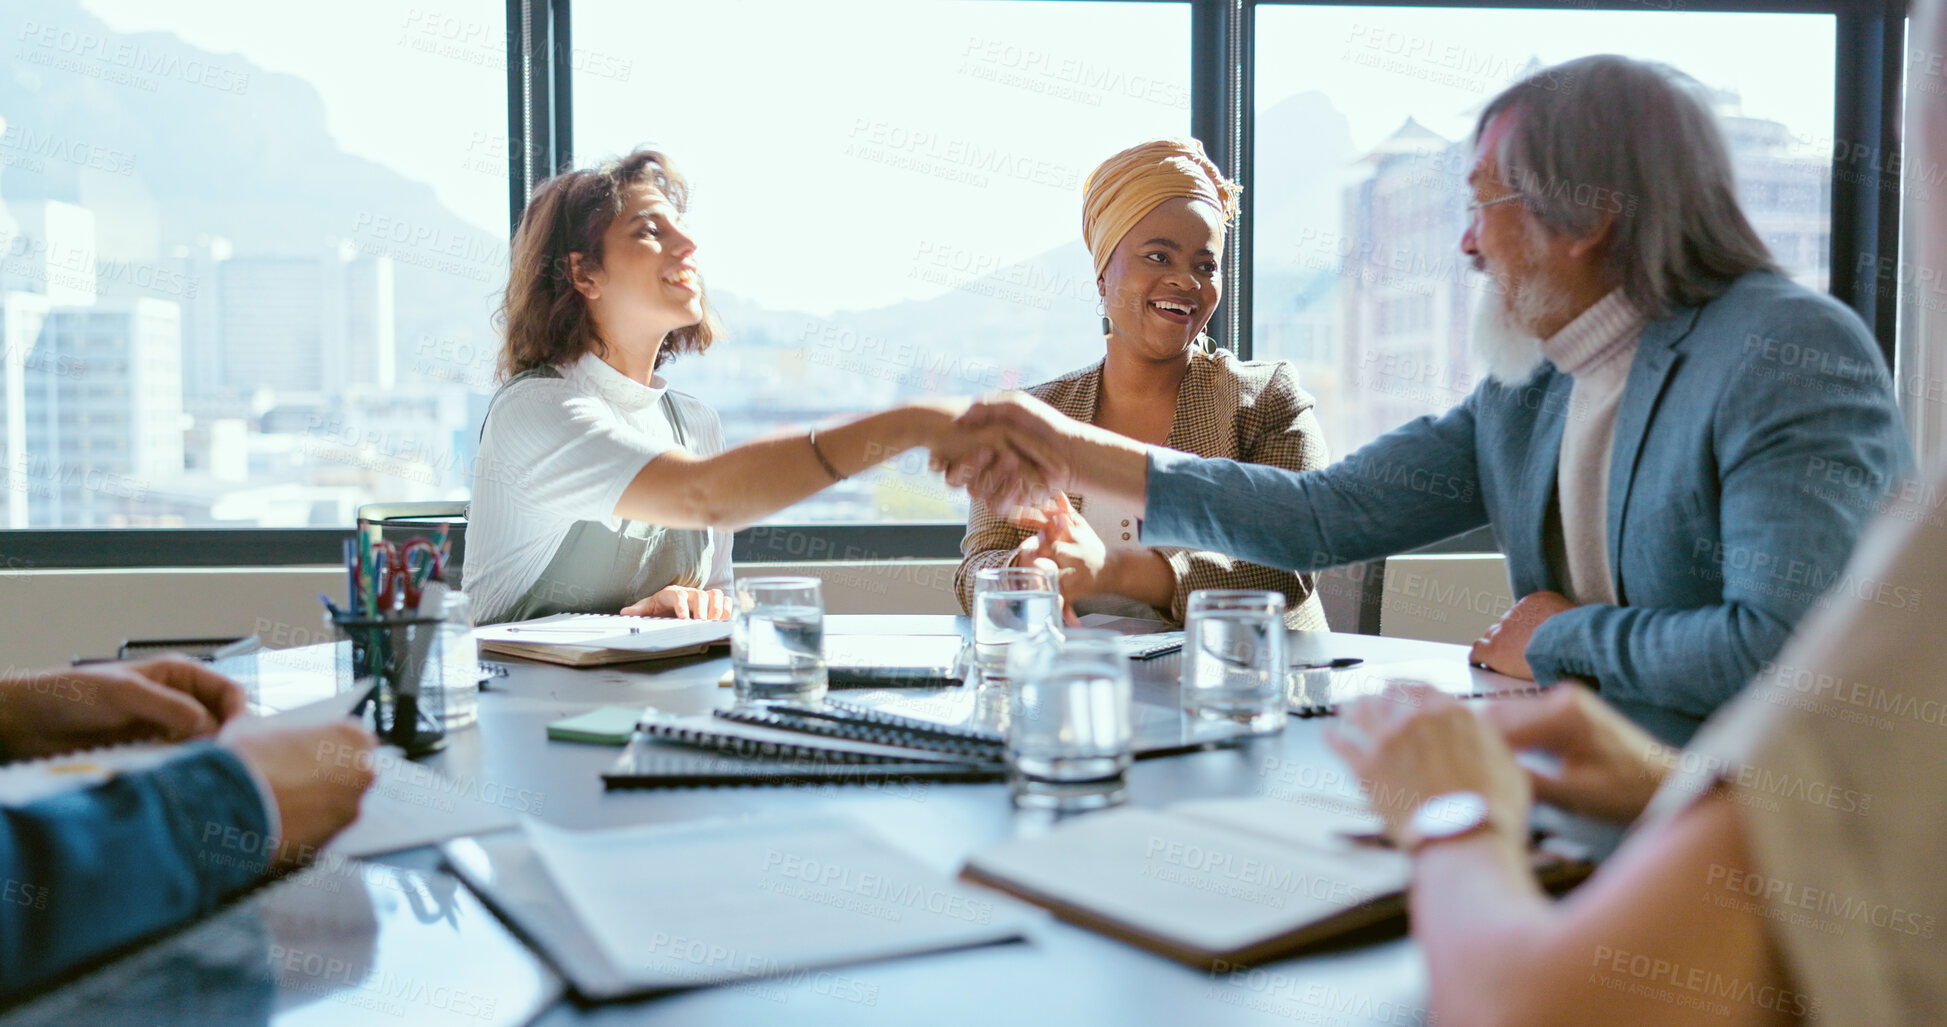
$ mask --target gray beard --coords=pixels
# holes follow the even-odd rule
[[[1509,386],[1525,382],[1538,370],[1543,360],[1540,340],[1516,324],[1510,305],[1500,294],[1484,289],[1476,292],[1471,318],[1470,349],[1484,368],[1489,379],[1499,384]]]

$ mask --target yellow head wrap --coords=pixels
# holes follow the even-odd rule
[[[1133,146],[1104,161],[1085,180],[1083,232],[1098,278],[1104,275],[1113,250],[1130,229],[1165,200],[1183,196],[1206,200],[1223,213],[1226,226],[1237,212],[1237,199],[1242,187],[1226,179],[1218,167],[1208,158],[1201,143],[1193,138],[1160,138]]]

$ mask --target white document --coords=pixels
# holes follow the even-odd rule
[[[853,826],[832,820],[643,827],[576,833],[525,817],[526,836],[554,883],[606,959],[648,988],[704,985],[995,942],[1021,936],[1021,919],[1013,906],[951,881]]]
[[[1534,693],[1536,683],[1470,665],[1461,660],[1421,659],[1401,662],[1369,662],[1342,669],[1315,668],[1290,670],[1287,677],[1288,697],[1294,707],[1307,707],[1344,704],[1359,697],[1382,694],[1390,684],[1410,682],[1424,684],[1451,695],[1467,697],[1508,693],[1515,694]]]
[[[508,829],[516,824],[516,814],[539,804],[539,795],[524,789],[506,787],[474,777],[452,778],[426,765],[412,763],[396,748],[383,747],[371,754],[375,780],[361,800],[359,817],[325,845],[325,852],[351,857],[363,857],[432,844],[453,838]]]
[[[60,794],[104,783],[116,774],[154,769],[185,752],[183,743],[137,742],[73,752],[46,758],[19,761],[0,767],[0,805],[19,806]],[[310,726],[343,716],[357,696],[335,696],[268,717],[244,715],[223,726],[217,738],[221,740],[270,729]]]
[[[720,641],[729,638],[729,622],[591,614],[559,614],[533,620],[478,628],[474,633],[475,641],[545,645],[574,645],[620,650],[653,652]]]

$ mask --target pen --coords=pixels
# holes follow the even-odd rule
[[[1358,665],[1364,662],[1362,658],[1348,657],[1342,657],[1323,662],[1296,664],[1290,665],[1290,669],[1306,670],[1325,669],[1343,669]]]
[[[344,619],[340,610],[328,595],[320,593],[319,597],[327,609],[330,616],[335,620]]]
[[[342,547],[343,560],[347,574],[348,594],[348,609],[356,610],[358,603],[359,571],[357,546],[355,540],[349,537],[343,540]]]

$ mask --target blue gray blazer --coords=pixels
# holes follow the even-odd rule
[[[1851,310],[1774,273],[1745,274],[1721,297],[1646,325],[1618,409],[1608,493],[1607,540],[1619,605],[1585,605],[1558,615],[1537,629],[1525,654],[1539,681],[1575,674],[1592,679],[1611,700],[1707,717],[1780,650],[1796,622],[1826,593],[1915,606],[1921,598],[1877,583],[1841,579],[1852,545],[1886,493],[1914,470],[1889,374],[1871,336]],[[1546,364],[1529,381],[1512,387],[1486,381],[1448,412],[1408,422],[1324,470],[1303,473],[1150,449],[1144,544],[1204,547],[1262,564],[1301,571],[1384,557],[1491,524],[1505,556],[1514,596],[1562,588],[1563,576],[1545,555],[1543,529],[1552,498],[1572,379]]]
[[[198,743],[156,769],[117,775],[101,785],[0,810],[0,994],[10,998],[141,938],[172,928],[214,909],[224,897],[257,881],[268,863],[271,827],[264,800],[240,758],[224,748]]]

